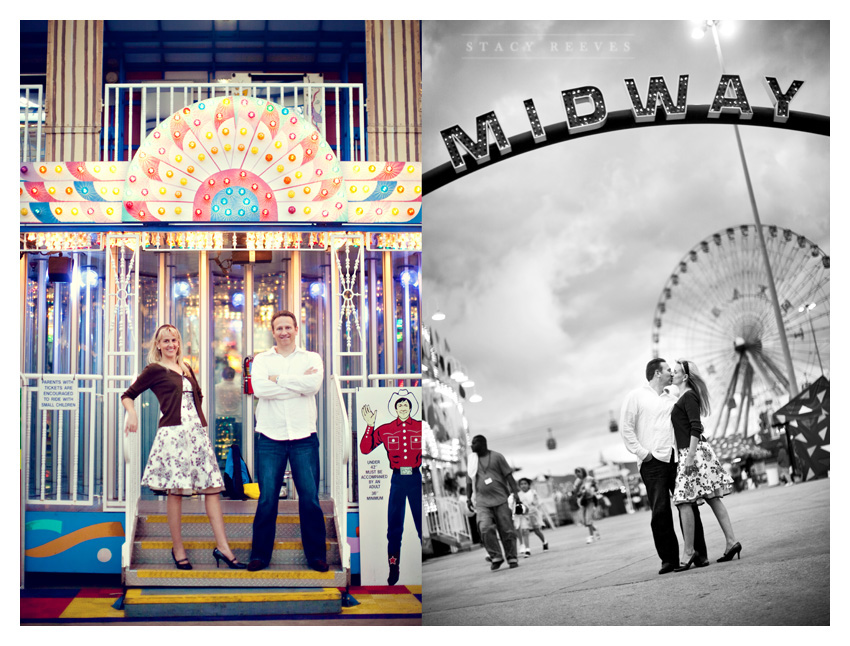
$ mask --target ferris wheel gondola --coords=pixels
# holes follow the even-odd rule
[[[666,281],[656,307],[652,333],[653,356],[673,361],[683,358],[696,362],[706,380],[712,403],[712,415],[705,424],[706,434],[718,438],[733,434],[752,435],[770,425],[770,414],[788,401],[791,390],[776,320],[770,298],[769,285],[755,225],[743,225],[722,230],[701,241],[685,254]],[[801,389],[823,374],[828,377],[830,340],[829,257],[814,243],[790,230],[763,224],[762,229],[775,282],[796,380]]]

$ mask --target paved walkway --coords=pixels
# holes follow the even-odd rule
[[[711,566],[658,576],[660,564],[652,543],[649,511],[606,518],[597,524],[603,539],[588,546],[584,527],[573,525],[545,531],[551,550],[543,553],[539,539],[531,535],[532,557],[521,559],[519,569],[490,571],[483,547],[423,562],[423,625],[830,625],[830,481],[825,479],[788,487],[759,488],[725,497],[736,535],[743,548],[740,560],[716,564],[725,547],[721,530],[707,504],[701,508]]]

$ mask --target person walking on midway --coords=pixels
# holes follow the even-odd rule
[[[133,401],[149,388],[158,399],[161,417],[141,483],[158,493],[167,493],[167,518],[172,541],[171,555],[178,570],[189,570],[193,569],[182,541],[182,497],[200,493],[204,494],[205,507],[217,545],[212,552],[217,568],[221,560],[232,569],[244,569],[246,565],[237,561],[227,541],[219,494],[225,486],[209,439],[206,420],[201,409],[202,393],[193,371],[183,359],[181,334],[174,326],[166,324],[159,327],[155,333],[148,357],[149,363],[135,381],[120,397],[127,414],[126,429],[134,434],[138,428],[138,420]]]
[[[522,541],[519,547],[519,553],[530,558],[529,534],[533,532],[542,542],[543,551],[548,551],[548,544],[541,529],[540,510],[541,505],[537,491],[531,487],[531,480],[527,478],[522,478],[518,481],[519,491],[518,498],[514,498],[514,508],[517,501],[523,504],[523,513],[514,515],[514,522],[515,528],[521,535],[517,538]]]
[[[674,370],[672,383],[678,387],[681,394],[670,413],[678,451],[678,463],[673,500],[679,511],[682,528],[684,545],[682,564],[676,571],[688,570],[699,558],[693,548],[694,532],[694,509],[705,502],[710,506],[720,525],[726,540],[726,552],[717,562],[730,561],[736,554],[740,560],[741,544],[736,541],[730,517],[722,501],[723,494],[732,490],[733,479],[727,474],[711,447],[702,435],[703,427],[700,417],[710,415],[710,403],[708,389],[694,362],[679,359]]]
[[[658,357],[648,362],[645,371],[647,382],[643,387],[630,391],[621,408],[620,432],[626,448],[637,457],[641,477],[646,487],[648,500],[651,510],[651,528],[657,553],[661,560],[660,574],[672,573],[679,564],[679,547],[673,524],[671,497],[676,481],[676,458],[675,443],[670,411],[675,400],[666,394],[662,397],[665,388],[672,383],[672,371],[664,359]],[[694,547],[697,554],[695,565],[702,567],[709,564],[702,525],[698,509],[694,503]]]
[[[589,544],[596,540],[600,540],[601,536],[593,522],[596,509],[597,496],[598,492],[594,478],[590,476],[585,468],[581,467],[575,469],[576,480],[574,484],[577,498],[581,509],[582,524],[588,529],[589,535],[586,541]]]
[[[517,541],[507,497],[514,493],[514,500],[518,499],[519,489],[512,475],[512,470],[503,455],[488,449],[486,437],[477,434],[471,441],[472,455],[468,457],[467,504],[475,509],[482,541],[488,553],[491,564],[491,570],[495,571],[507,560],[510,568],[518,568],[517,551]]]
[[[273,552],[280,491],[288,461],[297,493],[303,551],[309,567],[315,571],[327,572],[325,518],[319,502],[320,469],[316,398],[323,379],[323,365],[320,355],[297,347],[298,324],[294,313],[285,310],[274,313],[271,324],[275,346],[254,357],[251,370],[253,393],[259,400],[256,412],[257,453],[258,457],[257,476],[260,494],[253,526],[252,550],[248,570],[256,571],[268,568]]]

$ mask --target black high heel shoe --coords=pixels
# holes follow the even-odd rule
[[[217,547],[213,551],[213,555],[216,561],[216,567],[219,568],[219,561],[222,560],[227,564],[230,569],[246,569],[248,565],[238,562],[235,558],[232,560],[228,559]]]
[[[176,568],[180,570],[193,570],[192,566],[187,557],[185,557],[179,561],[175,557],[173,548],[172,547],[171,554],[175,564]]]
[[[685,565],[681,565],[673,570],[675,572],[679,572],[688,570],[693,564],[696,568],[697,561],[699,557],[698,553],[694,552],[694,553],[690,559]]]
[[[723,562],[732,560],[735,556],[737,554],[739,561],[742,548],[741,544],[737,541],[723,556],[717,559],[717,562]]]

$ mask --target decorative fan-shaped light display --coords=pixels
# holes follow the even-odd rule
[[[134,219],[147,222],[161,220],[176,221],[243,223],[325,221],[347,221],[348,206],[340,163],[330,146],[299,109],[289,108],[261,99],[235,96],[209,99],[184,108],[162,123],[147,136],[130,165],[124,190],[124,210]]]

